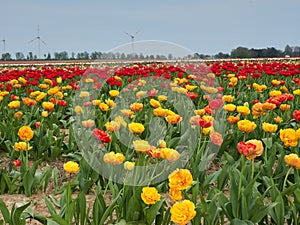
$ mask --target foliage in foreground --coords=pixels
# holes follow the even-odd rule
[[[300,188],[299,176],[300,160],[299,156],[300,120],[299,102],[300,88],[300,67],[298,63],[281,61],[268,63],[246,62],[218,62],[211,65],[183,64],[177,65],[159,64],[138,64],[121,67],[85,68],[72,67],[60,68],[43,66],[34,70],[27,68],[22,69],[2,68],[0,100],[1,115],[4,119],[0,123],[0,146],[11,161],[9,166],[0,169],[0,193],[24,193],[27,197],[40,190],[46,193],[49,183],[53,184],[54,194],[62,193],[60,200],[52,194],[44,197],[50,216],[36,215],[30,207],[30,203],[8,210],[4,202],[0,200],[0,207],[3,217],[2,222],[10,224],[24,224],[26,219],[34,219],[46,224],[168,224],[172,223],[185,224],[240,224],[299,224]],[[59,177],[59,170],[48,165],[41,167],[40,163],[64,158],[69,160],[64,166],[63,181]],[[87,205],[86,193],[93,193],[96,197],[92,206]],[[140,167],[153,165],[154,169],[141,173]],[[154,180],[160,177],[162,171],[168,171],[164,180]],[[137,177],[147,182],[140,184]]]

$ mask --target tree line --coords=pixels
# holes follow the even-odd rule
[[[285,51],[279,50],[273,47],[260,49],[255,49],[253,48],[249,49],[245,47],[236,47],[238,48],[232,50],[230,54],[220,52],[213,57],[218,58],[263,58],[284,57],[300,57],[300,47],[298,46],[292,47],[288,45],[287,44],[284,50]]]
[[[238,47],[232,50],[230,54],[221,52],[215,55],[211,55],[195,53],[181,57],[176,57],[171,54],[165,55],[145,55],[141,53],[139,54],[127,54],[118,52],[114,53],[97,52],[97,51],[89,53],[87,51],[76,53],[73,52],[69,55],[68,51],[56,52],[52,55],[49,53],[44,55],[40,60],[37,55],[30,52],[26,55],[21,52],[16,52],[14,57],[8,52],[2,54],[1,61],[17,60],[18,61],[43,60],[126,60],[130,59],[149,60],[156,59],[160,60],[185,59],[193,59],[224,58],[260,58],[283,57],[300,57],[300,46],[294,46],[294,47],[287,45],[283,51],[277,49],[273,47],[261,49],[255,49],[253,48],[249,49],[245,47]]]
[[[116,53],[93,52],[89,53],[86,51],[77,53],[77,54],[73,52],[69,55],[67,51],[55,52],[52,56],[50,53],[44,54],[43,58],[39,59],[37,55],[30,52],[25,56],[22,52],[15,53],[14,59],[10,53],[6,53],[2,54],[1,61],[15,60],[19,61],[42,60],[123,60],[134,59],[147,60],[158,59],[158,60],[187,59],[208,58],[212,56],[202,54],[194,53],[196,54],[191,54],[181,57],[177,57],[172,55],[171,53],[167,55],[145,55],[141,53],[139,54],[128,54],[116,52]]]

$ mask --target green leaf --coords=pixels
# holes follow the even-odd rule
[[[6,223],[10,223],[10,213],[7,207],[6,206],[6,205],[2,199],[0,197],[0,209],[2,213],[4,219]]]
[[[164,215],[164,219],[162,225],[169,225],[170,223],[170,219],[171,215],[170,212],[170,208],[168,208]],[[161,225],[159,224],[158,224],[156,225]]]
[[[273,137],[268,137],[270,138],[263,138],[262,140],[267,148],[270,149],[271,149],[273,145],[272,138]]]
[[[118,192],[120,192],[118,187],[117,184],[113,184],[111,181],[108,183],[110,191],[112,192],[112,196],[115,197],[120,193]]]
[[[98,196],[96,196],[93,206],[92,212],[93,218],[93,225],[98,225],[101,217],[104,212],[104,211],[101,207],[100,201]]]
[[[294,192],[295,203],[296,202],[299,206],[300,204],[300,189],[296,189]]]
[[[130,199],[128,203],[127,211],[126,216],[126,221],[134,221],[139,220],[140,216],[142,215],[142,211],[141,202],[133,195]]]
[[[47,218],[47,223],[45,224],[50,225],[60,225],[58,223],[49,218]]]
[[[237,162],[228,152],[224,152],[223,157],[222,155],[222,160],[224,160],[225,164],[226,166],[226,164],[233,165],[237,163]]]
[[[181,138],[182,137],[175,137],[171,139],[168,144],[170,148],[175,148],[178,144]]]
[[[273,207],[274,207],[278,204],[276,203],[272,203],[266,206],[260,207],[256,207],[252,213],[254,215],[251,217],[251,221],[254,221],[252,222],[257,223],[261,221],[265,216],[269,214]]]
[[[56,195],[58,188],[58,175],[59,171],[57,167],[54,167],[52,171],[52,175],[51,175],[54,185],[54,192]]]
[[[229,165],[225,164],[221,170],[218,171],[222,171],[220,173],[220,175],[218,175],[217,186],[219,190],[222,190],[225,186],[226,184],[227,186],[227,182],[229,177]]]
[[[220,205],[222,208],[224,213],[229,220],[234,218],[231,204],[230,202],[223,192],[220,192],[216,195],[218,196],[218,200],[220,204]]]
[[[243,191],[241,190],[239,190],[239,184],[238,186],[239,176],[243,176],[236,168],[235,170],[230,172],[230,201],[232,205],[232,211],[235,218],[239,218],[240,216],[240,206],[239,192]]]
[[[201,158],[201,160],[198,166],[198,170],[201,171],[205,171],[208,165],[208,163],[212,161],[215,157],[215,153],[210,154],[206,154],[206,152]]]
[[[285,213],[283,197],[282,197],[279,192],[276,198],[275,203],[277,203],[277,204],[269,213],[269,214],[273,220],[274,220],[275,224],[284,224],[285,217]]]
[[[145,225],[147,224],[143,221],[130,221],[125,223],[127,224],[125,225]]]
[[[246,196],[253,195],[253,190],[256,190],[257,192],[257,186],[258,186],[261,184],[256,182],[256,181],[260,174],[261,173],[257,173],[257,174],[246,186],[244,191]]]
[[[212,199],[212,200],[207,199],[208,206],[207,209],[207,215],[204,216],[205,220],[209,221],[208,222],[208,224],[216,224],[220,215],[220,213],[222,210],[223,209],[219,206],[218,199],[218,195],[214,195]],[[194,219],[195,223],[197,221],[196,218]],[[200,220],[200,215],[199,218]]]
[[[44,200],[47,207],[51,215],[52,216],[57,215],[55,208],[49,199],[45,196],[44,195]]]
[[[53,215],[49,218],[52,219],[60,225],[68,225],[71,223],[69,223],[61,217],[58,215]]]
[[[199,183],[198,179],[195,183],[194,181],[194,184],[192,188],[192,200],[193,202],[197,202],[197,196],[199,193],[199,189],[200,186]]]
[[[6,185],[8,188],[8,190],[9,194],[13,194],[17,189],[19,187],[15,184],[13,182],[10,177],[6,174],[8,172],[4,171],[6,172],[3,172],[2,177],[4,178]],[[22,176],[21,175],[21,174],[17,176],[18,177]]]
[[[208,175],[204,181],[202,185],[204,187],[205,187],[215,182],[218,178],[222,171],[222,169],[219,170],[213,173]]]
[[[254,223],[248,220],[233,219],[230,224],[231,225],[254,225]]]
[[[103,213],[99,215],[101,215],[101,217],[104,213],[107,207],[105,201],[104,196],[101,192],[98,196],[99,198],[99,203],[101,207],[101,208],[103,211]]]
[[[122,219],[122,220],[115,224],[116,225],[126,225],[127,224],[125,220]],[[111,225],[110,223],[109,225]]]
[[[56,207],[60,207],[60,203],[59,202],[53,195],[49,195],[49,197],[53,203]]]
[[[44,182],[44,191],[45,193],[48,187],[49,182],[51,177],[51,169],[49,165],[46,166],[41,179],[40,184],[42,186]]]
[[[70,225],[72,223],[72,219],[75,212],[75,201],[72,201],[71,203],[67,205],[65,212],[65,216],[64,217],[67,222],[69,222]],[[82,209],[84,211],[85,209],[86,208]]]
[[[27,209],[27,212],[25,214],[25,219],[33,219],[41,223],[42,224],[47,224],[47,217],[37,214],[33,213],[34,212],[28,213],[29,206]]]
[[[10,152],[12,150],[12,146],[13,146],[12,142],[9,140],[7,140],[4,142],[6,147]],[[5,130],[8,128],[4,127],[6,128],[4,128],[0,130]]]
[[[118,195],[119,196],[116,196],[112,202],[111,202],[109,206],[105,211],[101,219],[99,224],[102,225],[103,225],[106,219],[111,213],[111,212],[115,206],[122,192],[120,191]]]
[[[77,209],[78,209],[80,213],[79,212],[80,218],[80,224],[82,224],[83,225],[86,218],[86,201],[85,194],[82,192],[81,192],[78,197],[77,200],[78,206],[77,204]]]
[[[27,196],[31,196],[34,185],[36,180],[35,173],[41,160],[37,160],[39,161],[35,161],[33,165],[26,171],[23,177],[23,185],[26,197]]]
[[[235,138],[236,139],[235,135],[231,134],[227,134],[223,139],[223,141],[219,149],[219,154],[223,155],[224,151],[229,147],[227,146],[234,142]]]
[[[23,223],[22,214],[25,209],[32,203],[29,202],[17,208],[11,212],[12,223],[18,225]],[[24,219],[24,223],[25,225],[25,221]]]
[[[159,211],[162,206],[162,205],[164,202],[164,200],[160,200],[162,201],[158,201],[148,209],[146,211],[146,216],[145,214],[146,218],[147,224],[151,225],[154,221],[156,217],[157,216]]]
[[[291,185],[283,191],[281,193],[282,196],[287,195],[292,195],[290,194],[294,193],[294,191],[300,187],[300,182],[296,183]],[[289,183],[290,185],[290,182]]]
[[[249,202],[247,202],[248,198],[247,200],[247,193],[243,191],[242,190],[241,197],[241,209],[242,217],[240,218],[244,219],[248,219],[249,217],[249,210],[248,206]]]

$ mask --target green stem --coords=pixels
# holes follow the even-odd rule
[[[254,170],[255,166],[254,162],[254,158],[253,157],[251,161],[252,161],[251,175],[251,181],[253,179],[254,175]]]
[[[113,139],[112,141],[112,138],[108,144],[108,148],[107,146],[106,152],[110,152],[111,147]]]
[[[296,170],[294,172],[294,183],[298,183],[299,181],[299,172],[300,171]]]
[[[128,145],[126,151],[125,157],[127,157],[129,153],[130,148],[131,150],[131,146],[133,143],[134,137],[133,134],[130,138],[129,144]]]
[[[152,181],[155,176],[154,176],[156,171],[158,162],[156,162],[155,167],[154,167],[152,172],[151,177],[148,183],[148,185],[149,187]]]
[[[268,156],[267,154],[268,150],[267,152],[268,148],[268,145],[267,145],[264,151],[264,158],[266,165],[268,162]],[[267,133],[266,137],[267,141],[268,143],[269,141],[270,136],[269,138],[270,133]]]
[[[152,181],[161,176],[162,176],[162,174],[166,173],[164,172],[168,170],[168,167],[166,163],[164,166],[164,167],[160,173],[156,175],[151,177],[151,181]],[[156,164],[155,168],[155,170],[157,166]]]
[[[137,186],[138,179],[139,177],[137,176],[142,175],[140,172],[140,167],[141,169],[144,165],[144,157],[143,153],[136,153],[138,154],[133,171],[134,175],[133,173],[133,180],[134,178],[132,186]],[[142,180],[141,178],[140,180]]]
[[[246,133],[244,133],[243,140],[244,143],[246,139]]]
[[[245,158],[246,157],[242,156],[242,165],[240,177],[239,181],[238,192],[238,199],[240,199],[241,191],[243,177],[245,165]]]
[[[171,141],[174,127],[172,126],[174,125],[170,125],[170,136],[169,134],[167,142],[169,145],[170,140]]]
[[[203,133],[203,129],[204,128],[200,127],[200,135],[197,148],[197,152],[199,152],[201,148],[202,138]],[[201,157],[198,158],[201,159],[203,155],[201,153]]]
[[[287,179],[290,173],[293,168],[294,167],[290,167],[285,177],[283,185],[283,192],[285,190]]]
[[[28,156],[29,158],[28,153],[29,149],[29,145],[28,141],[26,141],[26,145],[25,156],[25,165],[26,167],[24,168],[28,169]]]

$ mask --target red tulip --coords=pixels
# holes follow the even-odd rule
[[[215,110],[220,108],[223,106],[223,102],[222,99],[216,99],[209,102],[209,107],[213,110]]]
[[[20,159],[16,159],[18,160],[14,160],[10,163],[13,165],[17,167],[21,166],[22,164]]]
[[[197,98],[198,96],[198,94],[196,93],[191,92],[187,92],[186,94],[189,98],[193,100]]]
[[[296,121],[300,121],[300,110],[294,110],[293,115],[293,116]]]
[[[256,145],[251,143],[247,143],[247,144],[244,142],[239,142],[237,146],[239,153],[244,155],[246,156],[250,156],[248,155],[254,154],[256,147]]]
[[[108,143],[112,140],[111,139],[108,133],[107,133],[103,130],[101,130],[97,128],[96,127],[93,131],[93,135],[100,141],[103,143]]]

